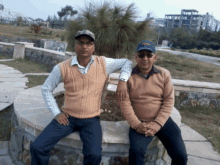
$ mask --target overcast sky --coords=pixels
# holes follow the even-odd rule
[[[136,3],[135,4],[139,12],[138,16],[141,17],[137,20],[142,20],[146,17],[148,12],[153,13],[153,16],[157,18],[164,18],[166,14],[180,14],[182,9],[194,9],[199,11],[199,14],[206,14],[207,11],[214,16],[218,20],[220,20],[220,0],[209,0],[207,1],[197,0],[144,0],[116,0],[114,1],[119,3],[127,5],[132,3]],[[74,9],[80,11],[80,8],[82,8],[86,2],[90,2],[90,0],[85,0],[87,1],[81,0],[0,0],[0,4],[3,4],[5,8],[7,8],[13,11],[19,12],[25,16],[35,18],[33,19],[40,18],[46,20],[49,15],[53,16],[55,14],[58,18],[57,12],[67,5],[70,5],[74,7]],[[95,2],[99,2],[104,0],[95,0]],[[110,0],[112,3],[114,0]]]

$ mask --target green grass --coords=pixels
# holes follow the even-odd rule
[[[0,60],[3,59],[13,59],[11,58],[10,58],[6,56],[5,56],[2,54],[0,54]]]
[[[202,107],[196,106],[198,107],[182,107],[179,109],[178,109],[182,117],[182,122],[184,123],[204,136],[207,140],[211,142],[216,151],[220,154],[220,109],[218,108],[214,108],[214,109],[206,107]]]
[[[48,76],[42,75],[40,76],[30,75],[25,76],[28,77],[29,83],[25,84],[29,87],[28,88],[36,87],[35,86],[43,85],[43,84]]]
[[[23,73],[49,73],[51,69],[52,68],[45,65],[39,64],[38,64],[34,62],[27,60],[18,59],[18,60],[4,62],[0,62],[0,64],[3,64],[12,67],[17,70],[18,70]],[[37,76],[28,75],[25,77],[28,77],[29,83],[25,84],[29,87],[27,88],[31,88],[35,86],[42,85],[48,76],[43,75]],[[3,55],[0,55],[0,59],[2,58],[3,60]]]
[[[38,64],[34,62],[27,60],[18,59],[18,60],[2,62],[0,62],[0,64],[2,64],[12,67],[17,70],[18,70],[23,73],[46,73],[50,72],[51,68],[48,66],[42,64]]]

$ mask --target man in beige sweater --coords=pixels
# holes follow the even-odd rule
[[[157,59],[157,57],[154,44],[151,42],[146,40],[139,43],[136,50],[135,59],[137,63],[133,70],[130,78],[127,82],[127,97],[119,102],[122,112],[124,116],[130,125],[129,136],[130,143],[129,156],[129,165],[144,165],[144,155],[146,154],[146,150],[153,137],[153,136],[157,136],[161,141],[167,150],[169,155],[172,159],[172,165],[187,165],[187,155],[185,146],[182,138],[180,129],[176,124],[170,117],[174,104],[174,88],[171,80],[171,76],[169,71],[164,68],[154,65]]]
[[[84,165],[99,165],[101,161],[102,130],[100,123],[100,112],[101,98],[106,81],[109,74],[119,70],[121,71],[119,85],[116,94],[119,97],[126,96],[126,82],[129,78],[132,70],[132,62],[126,59],[114,59],[101,56],[92,55],[95,50],[95,36],[90,30],[83,30],[76,33],[75,40],[75,49],[77,56],[60,63],[53,68],[53,70],[46,80],[42,87],[42,94],[48,108],[54,116],[54,118],[30,146],[30,150],[32,158],[31,165],[48,165],[49,163],[50,152],[53,147],[58,141],[72,133],[78,131],[83,144],[83,153],[84,157],[83,162]],[[58,107],[52,93],[54,89],[58,86],[60,82],[63,82],[66,90],[64,104],[61,111]]]

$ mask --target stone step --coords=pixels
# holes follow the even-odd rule
[[[204,137],[200,134],[188,126],[186,125],[180,127],[181,131],[181,132],[185,132],[181,134],[183,135],[182,136],[184,141],[196,141],[200,142],[198,141],[202,142],[203,140],[203,142],[207,141],[205,137]]]
[[[25,76],[25,75],[21,73],[19,74],[20,73],[14,74],[2,73],[4,74],[0,74],[0,78],[21,78]]]
[[[49,75],[51,73],[25,73],[24,75],[26,76],[27,75]]]
[[[185,142],[187,153],[188,154],[192,156],[199,157],[206,159],[214,160],[220,162],[220,155],[215,151],[214,150],[212,145],[210,144],[212,143],[206,142],[191,142],[185,141]]]
[[[24,82],[28,83],[29,82],[27,77],[22,77],[24,78],[0,78],[0,82]],[[1,73],[0,72],[0,74],[1,74]]]
[[[0,60],[0,62],[13,61],[15,60],[13,59],[2,59],[4,60]]]
[[[188,156],[188,161],[187,165],[220,165],[220,162],[219,161],[209,160],[211,159],[206,159],[199,157],[192,156]]]
[[[0,70],[0,74],[6,74],[4,73],[9,74],[21,74],[21,72],[16,70]]]
[[[10,90],[11,92],[10,87],[10,86],[17,89],[18,88],[27,88],[26,83],[24,82],[3,82],[1,83],[0,84],[0,91],[3,91],[7,89],[7,91]]]

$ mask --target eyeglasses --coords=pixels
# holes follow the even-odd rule
[[[143,53],[145,52],[141,53],[137,56],[140,58],[144,58],[146,56],[148,58],[150,58],[154,55],[151,53]]]
[[[86,42],[76,41],[77,44],[81,46],[85,44],[87,46],[91,46],[95,44],[92,42]]]

